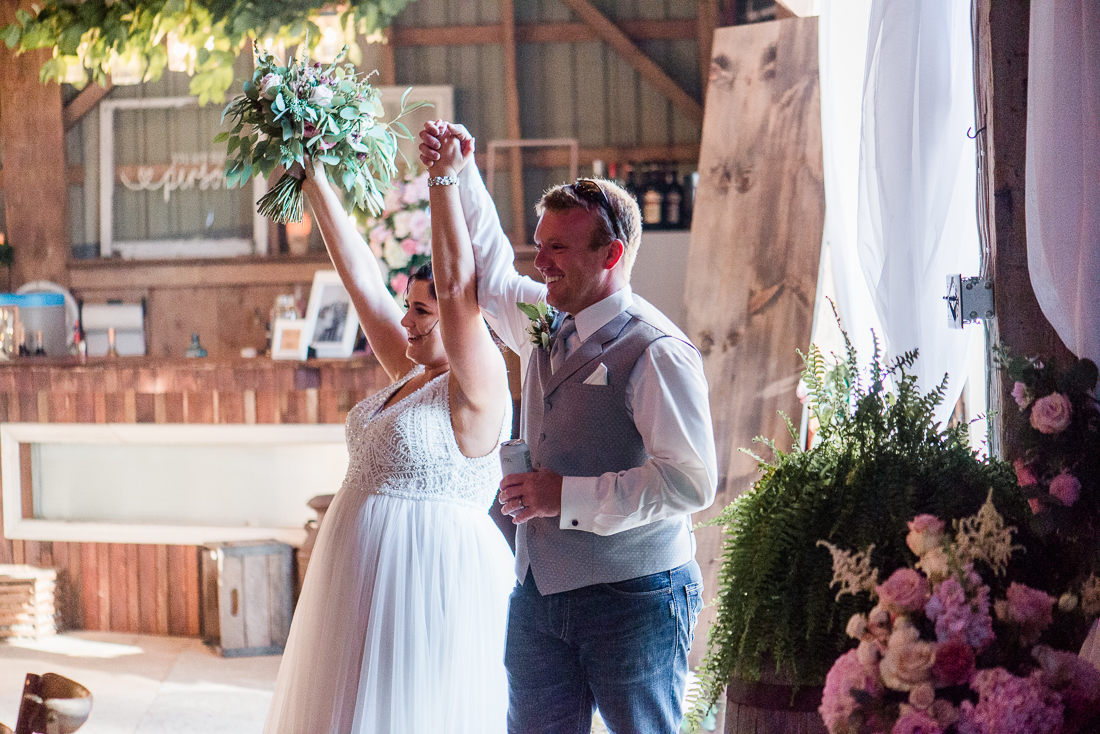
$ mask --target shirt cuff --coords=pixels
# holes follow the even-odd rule
[[[577,530],[589,532],[593,532],[594,524],[594,514],[591,507],[585,505],[585,500],[590,500],[595,497],[599,479],[598,477],[562,477],[561,517],[559,527],[564,530]]]

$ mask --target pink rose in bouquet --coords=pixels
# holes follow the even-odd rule
[[[1014,384],[1011,394],[1018,406],[1022,409],[1027,407],[1031,402],[1031,398],[1026,384],[1017,380]]]
[[[892,612],[901,614],[916,611],[923,608],[929,596],[929,586],[928,579],[918,571],[906,568],[902,568],[895,571],[885,583],[877,586],[875,590],[882,604],[886,605]]]
[[[1049,493],[1056,498],[1064,505],[1068,507],[1072,507],[1080,497],[1081,489],[1081,483],[1076,477],[1067,472],[1062,472],[1050,481]]]
[[[909,532],[906,538],[906,544],[916,556],[923,557],[927,552],[940,547],[943,537],[944,525],[943,521],[933,515],[927,514],[921,514],[908,523]]]
[[[1057,434],[1065,430],[1070,424],[1072,413],[1072,405],[1068,397],[1056,392],[1036,400],[1031,410],[1030,423],[1032,427],[1044,434]]]

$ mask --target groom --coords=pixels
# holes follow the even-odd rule
[[[630,290],[629,277],[641,236],[640,212],[633,198],[613,182],[584,179],[551,188],[539,201],[535,264],[546,285],[518,275],[513,266],[513,252],[475,166],[466,164],[458,184],[477,264],[479,301],[491,326],[526,365],[521,432],[530,447],[535,472],[505,476],[498,498],[517,526],[516,567],[519,582],[510,600],[505,660],[509,679],[509,731],[515,734],[588,734],[595,706],[612,732],[669,733],[679,730],[689,650],[702,600],[702,577],[696,561],[690,514],[708,507],[715,497],[717,471],[706,381],[699,352],[670,320]],[[472,159],[473,139],[461,125],[429,122],[421,134],[421,157],[433,177],[451,175]],[[559,310],[549,348],[535,348],[529,330],[531,322],[515,304],[542,300]],[[464,144],[462,161],[439,160],[440,140],[454,134]]]

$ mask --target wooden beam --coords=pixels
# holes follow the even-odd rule
[[[718,0],[697,0],[697,20],[696,27],[698,52],[702,87],[704,96],[709,85],[709,80],[711,60],[711,48],[713,41],[714,30],[718,25]]]
[[[69,209],[61,93],[59,83],[41,84],[38,71],[53,52],[49,49],[42,49],[17,55],[4,45],[0,50],[0,137],[3,141],[7,243],[15,248],[14,262],[10,269],[11,284],[16,287],[33,280],[49,280],[66,286],[68,278],[66,268],[70,248]],[[0,28],[14,22],[17,8],[31,9],[29,1],[3,0],[0,4]]]
[[[86,114],[96,107],[101,100],[113,89],[113,84],[109,79],[105,88],[94,82],[85,87],[81,92],[64,107],[63,116],[63,122],[66,132],[80,122]]]
[[[393,27],[383,30],[383,41],[380,47],[379,76],[381,85],[392,86],[396,84],[396,71],[395,44],[393,36]]]
[[[662,94],[668,98],[688,119],[697,125],[702,126],[703,111],[702,106],[663,71],[612,22],[586,0],[560,0],[572,10]]]
[[[1018,355],[1063,361],[1072,356],[1044,315],[1033,292],[1028,267],[1025,207],[1025,176],[1030,9],[1028,0],[981,0],[977,5],[978,20],[976,46],[978,121],[981,170],[979,176],[982,203],[979,231],[983,236],[987,274],[994,280],[994,305],[996,317],[987,324],[987,343],[1005,346]],[[1017,410],[1011,395],[1012,384],[994,364],[987,352],[989,435],[990,454],[1003,458],[1019,457],[1023,448],[1017,444],[1026,414]]]
[[[513,0],[501,0],[500,10],[505,82],[505,107],[507,136],[512,139],[522,138],[520,119],[515,33],[516,29]],[[513,148],[509,153],[512,226],[511,238],[514,243],[526,241],[524,218],[525,213],[522,168],[522,154],[519,148]]]
[[[427,27],[406,27],[392,28],[392,42],[399,46],[490,45],[502,43],[503,33],[500,24]],[[602,39],[591,27],[581,22],[545,22],[515,24],[516,43],[592,42]],[[696,23],[691,19],[667,19],[661,20],[644,19],[623,21],[619,27],[629,37],[635,40],[688,40],[696,37]],[[716,0],[705,0],[712,3]]]

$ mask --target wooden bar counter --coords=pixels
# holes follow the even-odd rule
[[[127,357],[90,360],[30,358],[0,363],[0,422],[220,424],[343,423],[349,410],[363,398],[389,383],[387,377],[372,355],[342,360],[312,360],[304,363],[255,359],[165,359]],[[0,563],[21,563],[57,569],[59,623],[63,628],[196,636],[200,634],[198,546],[16,540],[5,537],[0,529]]]

